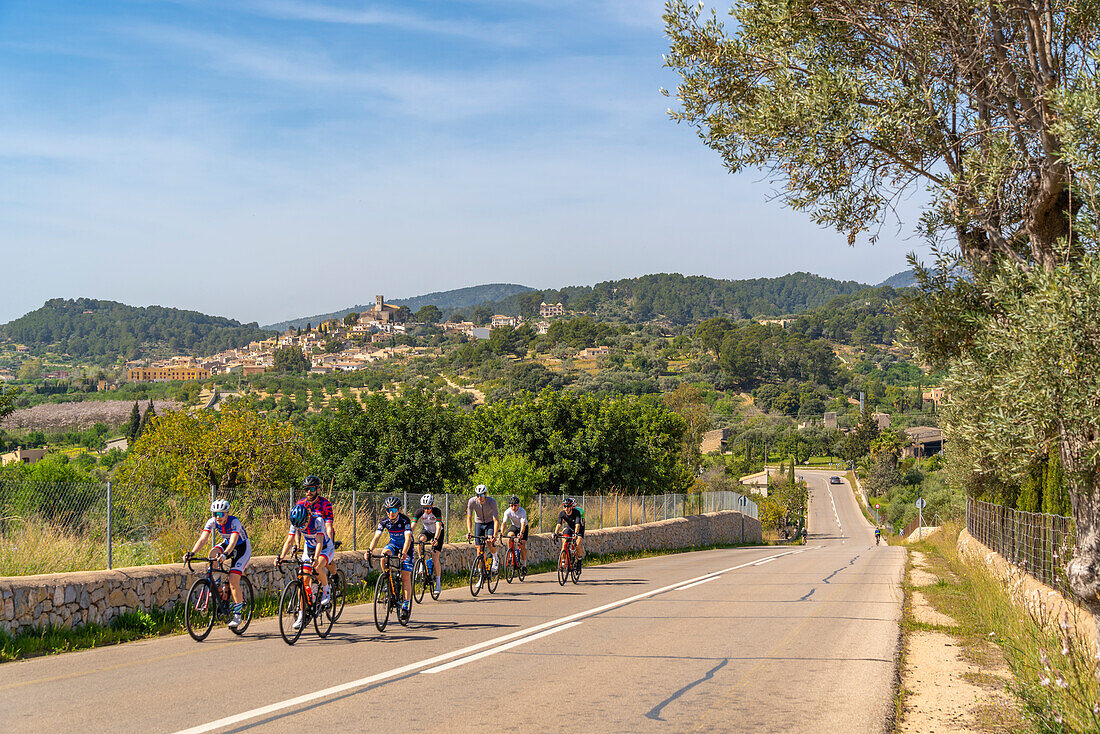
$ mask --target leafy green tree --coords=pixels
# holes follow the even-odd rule
[[[306,445],[304,436],[291,425],[261,416],[248,400],[240,400],[225,404],[220,411],[201,411],[191,414],[184,411],[169,411],[156,419],[131,447],[125,459],[116,470],[117,481],[122,484],[164,487],[198,496],[205,496],[211,485],[258,494],[275,488],[292,486],[303,474]]]
[[[471,317],[471,321],[478,326],[483,326],[488,324],[493,314],[492,308],[485,304],[480,304],[473,309]]]
[[[501,456],[493,456],[479,465],[469,481],[472,484],[485,484],[493,494],[505,497],[513,493],[519,496],[523,506],[529,506],[531,497],[546,483],[546,471],[537,467],[532,460],[525,456],[508,454]]]
[[[434,305],[429,304],[420,308],[414,315],[413,320],[422,323],[439,323],[442,319],[442,311]]]
[[[136,401],[133,405],[129,419],[125,429],[125,434],[130,444],[134,442],[138,436],[141,430],[141,423],[142,423],[140,410]]]
[[[311,367],[310,361],[305,356],[300,346],[294,345],[290,345],[279,348],[275,351],[273,357],[273,371],[279,373],[299,373],[308,372]]]
[[[349,328],[357,324],[360,318],[360,314],[356,312],[350,312],[344,316],[343,321],[344,325]]]

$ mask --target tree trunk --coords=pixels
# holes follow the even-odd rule
[[[1080,463],[1068,442],[1063,441],[1061,450],[1063,465],[1066,469],[1066,478],[1071,484],[1070,496],[1076,528],[1076,542],[1072,558],[1066,567],[1067,579],[1073,592],[1078,595],[1094,619],[1097,650],[1100,650],[1100,481],[1095,467],[1080,469]]]

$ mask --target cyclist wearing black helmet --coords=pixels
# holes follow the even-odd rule
[[[575,500],[571,497],[566,497],[562,504],[563,509],[559,514],[558,523],[555,529],[555,534],[563,534],[562,551],[570,536],[576,536],[577,560],[583,559],[584,553],[583,547],[584,529],[584,520],[582,512],[576,506]]]
[[[520,507],[520,498],[514,494],[509,497],[509,507],[503,514],[503,527],[507,529],[507,537],[517,537],[519,544],[522,564],[525,568],[527,564],[527,543],[529,528],[526,510]]]
[[[307,506],[313,514],[319,514],[325,523],[327,535],[335,542],[333,509],[330,501],[320,495],[321,481],[317,476],[310,475],[303,480],[303,487],[307,496],[296,503]]]
[[[384,532],[389,533],[389,542],[382,551],[385,555],[397,557],[401,568],[402,584],[405,598],[399,611],[407,618],[411,611],[412,587],[411,576],[413,565],[411,550],[413,525],[408,516],[401,512],[401,499],[395,495],[385,498],[383,505],[385,516],[379,524],[366,552],[368,562],[373,551]]]

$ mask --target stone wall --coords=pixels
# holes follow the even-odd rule
[[[195,577],[184,564],[167,564],[102,571],[89,571],[0,578],[0,629],[11,632],[30,627],[77,627],[90,623],[106,624],[119,615],[136,609],[169,608],[182,599]],[[586,552],[601,555],[649,550],[672,550],[719,544],[763,542],[759,520],[734,512],[726,511],[625,527],[587,531],[585,541]],[[252,558],[247,573],[258,595],[280,593],[286,577],[276,570],[273,556]],[[531,535],[528,546],[529,563],[535,564],[556,558],[559,547],[550,534]],[[352,583],[365,577],[369,570],[362,552],[344,551],[338,553],[336,561]],[[472,544],[446,544],[444,567],[449,571],[469,567],[475,552]]]

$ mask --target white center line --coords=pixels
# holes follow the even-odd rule
[[[581,624],[578,620],[528,636],[488,650],[425,670],[421,671],[421,674],[434,674],[454,668],[527,643]]]
[[[673,591],[680,591],[694,587],[711,581],[715,580],[721,576],[712,576],[712,577],[697,581],[677,588]]]
[[[565,624],[592,616],[699,581],[705,580],[759,563],[752,561],[678,582],[521,630],[460,649],[342,684],[281,701],[182,730],[176,734],[198,734],[215,730],[348,691],[360,688],[472,653]],[[803,552],[803,549],[776,554],[767,558],[772,559]]]

